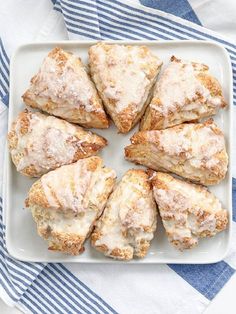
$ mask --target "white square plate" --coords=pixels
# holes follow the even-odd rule
[[[85,251],[82,255],[74,257],[48,251],[46,242],[37,235],[36,227],[29,210],[24,208],[24,203],[28,190],[35,180],[23,176],[17,173],[7,152],[5,164],[5,189],[4,206],[6,213],[6,244],[10,255],[20,260],[38,262],[68,262],[91,263],[112,263],[117,262],[105,257],[91,247],[88,240],[85,246]],[[221,110],[214,119],[225,135],[227,146],[227,150],[230,156],[230,146],[232,94],[232,79],[231,64],[226,50],[218,44],[202,41],[160,41],[140,42],[122,42],[126,44],[146,45],[158,56],[163,60],[165,67],[172,55],[182,58],[204,63],[209,65],[211,73],[217,78],[223,87],[224,95],[229,106],[226,110]],[[162,225],[158,220],[158,228],[147,256],[143,259],[130,261],[129,263],[184,263],[188,264],[197,263],[212,263],[223,259],[229,247],[232,211],[231,204],[231,172],[230,165],[226,178],[218,185],[210,188],[220,200],[229,213],[230,222],[228,228],[213,238],[202,239],[197,247],[189,251],[179,252],[169,244]],[[88,48],[95,42],[66,41],[68,42],[36,43],[24,45],[18,48],[11,60],[10,77],[10,93],[9,126],[16,117],[18,113],[24,109],[21,96],[28,87],[31,77],[38,71],[43,59],[52,48],[59,46],[80,56],[86,64]],[[123,147],[130,143],[129,139],[137,128],[126,135],[118,134],[113,125],[107,130],[94,130],[109,140],[109,145],[100,154],[104,159],[106,165],[115,169],[119,179],[125,171],[136,166],[124,160]]]

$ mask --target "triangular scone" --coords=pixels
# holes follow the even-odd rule
[[[29,88],[22,97],[25,103],[33,108],[37,108],[71,122],[79,124],[85,127],[104,128],[108,128],[108,120],[104,111],[102,103],[98,95],[95,87],[93,83],[90,79],[80,58],[68,52],[64,51],[60,48],[54,48],[44,60],[39,71],[31,80],[31,84]]]
[[[222,94],[222,89],[218,81],[212,76],[208,72],[209,69],[207,65],[191,62],[179,60],[173,56],[157,83],[154,89],[154,95],[141,121],[140,128],[142,130],[165,129],[165,128],[180,124],[187,121],[191,121],[216,114],[220,108],[224,108],[226,103]]]
[[[89,236],[95,221],[101,215],[108,197],[112,190],[115,180],[115,172],[109,168],[103,167],[102,159],[98,157],[91,157],[77,161],[75,164],[63,166],[42,176],[39,180],[34,183],[29,192],[26,202],[26,206],[30,208],[34,219],[37,225],[38,234],[48,241],[49,250],[59,251],[73,255],[77,255],[84,251],[83,244],[85,239]]]
[[[224,136],[220,129],[214,124],[213,120],[210,119],[204,123],[193,124],[183,124],[163,130],[140,131],[132,136],[131,141],[132,145],[125,147],[125,153],[126,159],[136,163],[144,165],[155,170],[172,172],[196,182],[206,185],[216,184],[223,180],[227,171],[228,158],[225,146],[225,141]]]
[[[15,164],[18,171],[25,175],[33,177],[37,177],[63,165],[72,163],[82,158],[88,157],[95,154],[107,144],[107,142],[104,138],[84,129],[83,128],[60,119],[37,112],[30,112],[26,110],[21,112],[13,123],[8,136],[9,148],[14,165]]]
[[[228,221],[228,215],[226,210],[222,208],[220,201],[216,198],[214,194],[209,191],[203,186],[185,182],[165,173],[156,173],[150,170],[150,177],[153,187],[154,197],[157,203],[161,218],[169,240],[175,247],[181,250],[189,249],[197,245],[199,238],[212,237],[222,230],[226,229]]]
[[[102,216],[96,223],[95,229],[91,236],[91,242],[94,248],[102,252],[107,256],[117,259],[124,260],[129,260],[136,256],[141,258],[146,255],[156,227],[156,206],[154,201],[150,184],[148,180],[148,176],[144,170],[137,169],[133,169],[126,172],[126,173],[118,184],[109,198]]]
[[[162,63],[158,57],[154,56],[148,48],[144,46],[129,46],[113,44],[99,43],[89,48],[89,58],[90,72],[108,113],[121,133],[126,133],[138,122],[145,110],[151,96],[151,91],[161,67]]]

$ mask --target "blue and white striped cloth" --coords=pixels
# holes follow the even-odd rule
[[[232,243],[232,248],[226,260],[216,264],[208,265],[134,265],[101,265],[51,264],[30,263],[20,262],[11,258],[6,251],[4,234],[5,228],[2,216],[2,199],[0,197],[0,295],[8,304],[17,306],[25,312],[38,313],[120,313],[126,314],[157,313],[201,313],[234,273],[236,268],[236,244]],[[186,0],[177,1],[141,0],[147,7],[142,6],[135,1],[101,0],[53,0],[54,8],[50,13],[39,34],[38,39],[57,38],[55,29],[63,30],[63,36],[68,36],[68,39],[145,39],[149,40],[160,39],[205,39],[221,43],[229,52],[233,67],[234,89],[234,105],[236,105],[236,45],[216,34],[198,25],[202,24]],[[6,132],[9,77],[9,58],[1,40],[0,45],[0,95],[2,103],[0,105],[0,152],[3,152],[3,138]],[[236,193],[233,193],[234,214],[233,232],[236,236]],[[177,14],[186,20],[175,17],[169,13]],[[233,179],[233,189],[236,189],[236,180]],[[0,154],[0,168],[2,163],[3,154]],[[157,11],[152,7],[161,9],[166,12]]]

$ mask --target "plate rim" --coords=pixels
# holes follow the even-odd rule
[[[143,259],[134,259],[130,261],[121,261],[112,259],[108,257],[104,260],[89,259],[88,261],[84,260],[67,260],[64,258],[36,259],[22,257],[11,248],[9,237],[10,204],[9,201],[9,190],[10,182],[9,176],[11,161],[10,155],[6,144],[4,160],[3,189],[3,199],[2,206],[4,209],[4,218],[6,227],[5,232],[6,248],[10,256],[18,260],[26,262],[38,262],[45,263],[50,262],[54,263],[58,262],[67,263],[92,264],[134,264],[139,265],[172,263],[177,264],[209,264],[221,261],[227,256],[231,242],[232,232],[232,151],[232,119],[233,97],[233,85],[231,61],[228,53],[226,49],[222,44],[208,40],[104,40],[103,42],[112,44],[149,45],[157,44],[158,45],[174,45],[178,44],[185,45],[202,45],[215,47],[220,50],[227,65],[227,75],[230,83],[227,91],[229,94],[228,115],[229,127],[228,150],[229,162],[228,166],[229,188],[228,194],[229,202],[229,206],[227,210],[229,215],[227,245],[221,255],[220,254],[215,258],[198,260],[184,261],[184,257],[177,259],[166,258],[164,261],[151,261]],[[14,65],[19,52],[23,49],[31,47],[42,47],[63,45],[69,47],[74,45],[83,46],[93,45],[102,40],[62,40],[64,41],[30,42],[22,44],[17,47],[12,55],[10,62],[10,76],[9,99],[8,128],[8,132],[13,119],[13,115],[14,111],[12,103],[12,96]]]

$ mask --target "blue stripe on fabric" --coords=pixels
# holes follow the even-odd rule
[[[112,7],[112,5],[114,5],[113,10],[117,11],[122,12],[121,8],[121,6],[124,10],[122,11],[127,14],[127,18],[130,16],[134,16],[139,18],[141,22],[143,18],[147,21],[160,24],[160,20],[168,24],[162,24],[166,27],[182,34],[184,34],[195,39],[202,39],[202,37],[206,36],[210,39],[217,41],[225,45],[234,48],[232,49],[236,49],[236,45],[233,44],[222,39],[216,37],[212,35],[206,34],[195,29],[191,27],[169,19],[156,13],[151,13],[125,4],[125,3],[114,0],[112,2],[106,1],[97,0],[97,4],[99,3],[104,5],[107,7]],[[199,34],[201,37],[198,37],[192,33]],[[233,54],[236,54],[236,50],[235,52],[232,51]],[[174,27],[173,25],[180,28],[180,29]],[[135,16],[134,12],[138,13]],[[187,33],[186,31],[191,32],[191,33]],[[151,19],[152,16],[155,19]],[[139,16],[142,15],[143,17]]]
[[[9,57],[8,57],[5,49],[1,38],[0,39],[0,48],[5,59],[7,65],[8,63],[8,66],[10,62]]]
[[[88,9],[89,8],[91,7],[90,4],[91,3],[88,3],[84,4],[88,6],[88,8],[85,8],[80,6],[79,7],[80,1],[77,2],[77,5],[72,5],[71,3],[69,4],[64,1],[61,1],[61,7],[63,8],[65,6],[74,10],[76,10],[80,9],[87,13],[91,13],[95,15],[97,15],[97,11]]]
[[[55,308],[56,313],[66,313],[66,309],[68,311],[64,305],[60,302],[61,298],[61,294],[56,291],[53,286],[54,286],[54,282],[52,282],[52,285],[49,284],[41,277],[45,275],[43,274],[41,274],[38,278],[36,284],[36,286],[34,286],[35,289],[38,288],[44,293],[43,296],[44,299]],[[52,293],[53,291],[54,295]],[[46,289],[45,287],[46,285]],[[56,306],[55,304],[56,302]]]
[[[114,16],[115,12],[119,12],[123,14],[125,14],[125,16],[121,16],[120,19],[127,20],[125,21],[130,20],[130,16],[132,16],[138,19],[139,19],[141,25],[143,23],[143,19],[140,19],[140,15],[134,14],[133,13],[133,9],[132,11],[122,10],[120,7],[125,5],[122,2],[121,5],[114,4],[118,1],[114,1],[113,3],[106,3],[104,6],[103,1],[101,1],[97,0],[97,5],[99,9],[100,7],[103,12],[105,8],[109,8],[110,12],[109,13]],[[198,39],[202,40],[208,38],[206,39],[210,39],[209,36],[212,37],[212,36],[201,33],[201,37],[198,36],[192,33],[187,33],[174,27],[164,23],[160,22],[160,18],[166,19],[160,16],[156,16],[156,19],[154,20],[149,19],[145,17],[146,21],[148,21],[152,23],[155,23],[161,26],[166,28],[170,31],[174,31],[175,33],[173,33],[172,37],[167,39],[172,39],[176,38],[176,33],[187,36],[188,37],[183,37],[179,39]],[[228,52],[233,54],[236,55],[236,51],[232,51],[231,49],[227,48]],[[153,25],[150,24],[149,28],[152,29]],[[157,33],[157,37],[159,38],[160,33]],[[229,45],[234,47],[235,50],[236,46],[232,45]],[[178,24],[179,23],[173,22],[174,24]],[[167,19],[168,23],[170,23],[169,19],[168,21]],[[122,25],[122,20],[120,22]]]
[[[190,21],[197,24],[201,25],[201,23],[197,16],[190,5],[188,1],[184,0],[172,1],[174,0],[164,0],[166,1],[160,0],[139,0],[142,5],[146,6],[166,12]]]
[[[23,296],[23,298],[27,296],[30,299],[36,299],[47,311],[47,313],[51,313],[52,312],[52,308],[55,312],[55,307],[51,306],[50,308],[50,304],[47,302],[46,301],[45,296],[39,291],[36,292],[34,288],[31,286],[30,290],[30,294],[28,290]]]
[[[119,19],[119,15],[115,13],[112,14],[112,18],[111,16],[110,18],[110,11],[103,8],[102,11],[103,13],[100,13],[99,11],[98,17],[99,21],[103,23],[104,25],[113,26],[113,25],[104,22],[101,18],[103,18],[108,21],[108,20],[117,24],[120,24],[117,26],[121,27],[121,25],[126,26],[132,27],[136,30],[138,29],[149,35],[149,34],[153,34],[155,37],[149,37],[151,40],[156,39],[156,34],[155,32],[148,30],[142,27],[144,26],[148,26],[148,24],[143,21],[141,26],[140,23],[134,20],[129,18],[129,22],[135,23],[135,25],[128,23],[122,22],[119,20],[115,20],[114,17],[116,17]],[[167,31],[169,30],[163,30],[159,28],[154,26],[153,29],[155,29],[161,32],[160,37],[163,32],[167,34],[171,34]],[[80,17],[82,13],[78,12],[73,12],[72,15]],[[162,36],[162,39],[169,39],[168,37]],[[137,34],[141,36],[146,36],[147,39],[147,35],[143,34]],[[183,39],[183,37],[177,35],[177,36],[179,39]],[[105,15],[103,14],[105,12],[109,14],[109,15]],[[127,31],[127,29],[124,29],[124,31]],[[71,17],[70,17],[70,18],[74,19]]]
[[[167,265],[173,270],[209,300],[212,300],[225,284],[235,272],[235,270],[225,262],[221,260],[221,262],[215,264],[201,265],[189,265],[171,264]]]
[[[0,40],[0,97],[3,98],[8,93],[9,85],[9,59],[4,48],[3,43],[1,37]]]
[[[16,261],[12,258],[11,257],[7,257],[8,261],[17,267],[20,267],[20,269],[25,271],[26,272],[30,275],[33,276],[29,279],[31,280],[35,278],[35,276],[39,276],[38,275],[44,267],[43,265],[40,265],[39,268],[34,265],[31,264],[33,263],[29,263]]]
[[[54,300],[50,294],[49,291],[45,290],[45,288],[41,285],[40,278],[38,278],[36,282],[32,284],[30,289],[28,289],[26,293],[29,294],[31,294],[31,289],[41,297],[42,301],[43,302],[47,302],[47,304],[48,304],[56,310],[54,311],[58,314],[63,314],[63,313],[58,306],[57,302],[55,300],[55,303],[51,301]],[[44,293],[44,294],[40,291],[41,289]]]
[[[19,281],[24,283],[26,286],[31,283],[33,279],[28,276],[25,274],[21,272],[21,268],[19,266],[18,269],[14,268],[9,264],[6,265],[8,271],[9,269],[10,271],[10,273],[13,278],[15,277],[15,279]],[[4,257],[5,259],[5,255],[3,255]],[[25,280],[27,281],[29,282],[25,282]],[[1,251],[0,253],[1,255]],[[16,274],[13,274],[14,273]]]
[[[66,299],[63,295],[64,291],[59,287],[55,280],[53,280],[49,279],[46,268],[45,269],[39,276],[41,282],[50,290],[47,292],[46,288],[45,287],[41,285],[41,287],[46,293],[54,292],[52,293],[54,294],[50,294],[50,298],[52,298],[56,300],[56,302],[62,311],[63,312],[67,313],[69,308],[70,309],[73,310],[76,314],[76,312],[78,309],[71,303],[70,302],[70,296],[67,292],[66,296],[67,295]],[[85,311],[81,305],[81,309],[84,310],[85,313],[90,314],[86,309]]]
[[[23,279],[19,277],[18,278],[17,274],[13,274],[11,270],[9,272],[9,268],[7,264],[6,266],[5,259],[4,260],[5,256],[0,250],[0,267],[1,265],[3,272],[4,270],[7,275],[11,275],[9,277],[11,284],[17,288],[19,289],[17,290],[16,288],[17,293],[21,293],[24,292],[25,288],[31,283],[27,283],[21,280]],[[19,283],[21,284],[18,284]],[[24,285],[26,286],[23,286]]]
[[[156,32],[150,30],[146,30],[143,26],[145,26],[149,27],[148,24],[143,21],[141,25],[139,24],[140,26],[131,24],[131,23],[122,22],[122,25],[135,28],[135,30],[139,30],[150,35],[150,34],[154,35],[153,37],[149,37],[151,41],[152,40],[156,39]],[[160,32],[161,33],[157,35],[164,39],[170,39],[167,37],[163,36],[163,33],[168,35],[172,35],[171,34],[168,30],[163,30],[155,26],[151,28]],[[101,13],[99,13],[99,18],[102,17],[107,20],[113,22],[121,24],[121,23],[113,18],[114,16],[119,17],[119,15],[115,14],[113,14],[112,18],[108,17],[108,16]],[[138,24],[136,21],[129,18],[128,22],[135,22],[135,24]],[[110,23],[107,23],[103,21],[100,21],[105,25],[111,26],[110,25]],[[148,36],[140,33],[138,34],[141,38],[141,36],[145,36],[146,39],[147,37]],[[183,39],[183,37],[181,36],[176,35],[177,39]],[[105,12],[109,13],[109,10],[103,10],[103,12]],[[136,32],[131,30],[132,34]],[[128,29],[124,28],[125,31],[128,31],[126,30]]]
[[[90,294],[96,299],[106,308],[110,311],[115,314],[117,314],[117,312],[108,304],[100,297],[96,294],[87,286],[82,282],[75,276],[62,264],[56,264],[55,266],[56,270],[78,290],[82,290],[78,287],[80,286],[82,287]],[[99,304],[95,300],[97,306],[99,306]],[[88,294],[85,293],[89,298]],[[77,283],[76,284],[76,285],[73,284]]]
[[[82,36],[92,39],[97,40],[100,38],[96,38],[98,37],[92,35],[92,34],[86,32],[78,31],[75,30],[69,27],[67,27],[67,30],[72,33],[77,34],[81,36]]]
[[[4,57],[3,51],[1,48],[0,53],[0,59],[1,65],[4,69],[4,72],[5,70],[7,77],[7,81],[9,78],[9,63]]]
[[[0,83],[0,87],[2,91],[1,93],[1,97],[2,99],[4,95],[8,92],[8,88],[6,88],[4,84],[1,82]]]
[[[84,308],[82,304],[77,302],[73,295],[74,291],[66,282],[65,280],[63,283],[63,287],[62,287],[57,284],[56,283],[57,288],[61,290],[66,296],[70,296],[70,300],[72,300],[76,306],[80,307],[81,308],[87,313],[89,313],[89,311],[85,308]],[[76,297],[85,305],[91,310],[96,313],[96,309],[83,298],[79,295],[77,293]],[[52,269],[50,269],[50,265],[48,265],[46,269],[52,276],[54,276],[57,282],[61,282],[60,278],[57,276],[53,269],[53,265],[52,267],[51,265]],[[88,300],[91,301],[93,300]]]
[[[105,312],[104,313],[108,314],[108,312],[103,309],[103,308],[87,295],[77,286],[76,288],[80,294],[80,296],[77,292],[76,297],[88,307],[96,313],[97,309],[92,305],[87,302],[85,298],[87,298],[88,301],[92,303],[101,310]],[[47,268],[52,275],[60,282],[61,280],[57,275],[55,272],[55,271],[59,273],[58,269],[56,267],[52,267],[52,269],[50,269],[50,266]],[[75,288],[73,285],[73,288],[71,287],[67,284],[68,280],[68,279],[66,276],[64,283],[66,289],[73,294],[74,292],[75,294]],[[75,299],[72,300],[78,305]],[[84,296],[82,297],[81,298],[81,293]]]
[[[80,18],[86,17],[86,15],[84,14],[74,14],[73,11],[68,10],[64,8],[63,9],[63,16],[64,16],[66,20],[70,20],[75,22],[78,23],[84,23],[86,25],[93,27],[97,27],[99,26],[95,23],[90,22],[79,19]],[[76,15],[74,16],[79,16],[79,18],[73,17],[72,14]],[[66,13],[64,12],[67,12],[71,15],[69,15]]]
[[[70,5],[72,8],[72,3],[75,3],[76,5],[78,4],[78,0],[71,0],[67,1],[65,0],[61,0],[61,3],[66,3]],[[96,2],[96,0],[90,0],[89,5],[89,7],[96,9],[97,9]],[[84,5],[88,5],[88,0],[79,0],[80,6],[81,4]]]
[[[32,288],[31,291],[30,295],[27,293],[23,295],[23,299],[25,298],[31,301],[31,300],[35,300],[36,302],[36,304],[40,304],[40,310],[43,307],[46,314],[51,313],[52,313],[53,310],[55,313],[55,308],[50,308],[47,303],[46,304],[43,298],[39,298],[39,297],[36,293],[32,291]]]
[[[95,38],[100,39],[100,34],[97,30],[91,29],[87,27],[85,27],[81,25],[79,25],[79,28],[78,25],[75,24],[67,21],[66,24],[70,26],[70,27],[74,27],[76,28],[78,27],[79,29],[84,31],[89,32],[91,31],[93,34],[97,34],[98,36]]]
[[[9,284],[8,286],[4,283],[6,282],[2,280],[0,276],[0,283],[3,288],[7,294],[10,298],[12,300],[15,302],[19,301],[18,300],[18,298],[13,295],[12,292],[11,290],[10,292],[10,288]]]
[[[7,283],[9,288],[11,288],[13,293],[17,296],[19,297],[20,296],[20,292],[19,291],[18,292],[16,288],[6,274],[8,274],[8,272],[5,264],[1,261],[0,262],[0,266],[2,266],[2,268],[0,274],[0,278],[1,276],[3,280],[4,278],[5,283]]]
[[[47,314],[51,312],[47,312],[42,308],[42,304],[40,303],[38,304],[34,301],[37,300],[36,298],[32,299],[27,295],[23,295],[23,298],[20,299],[22,300],[22,299],[27,303],[30,308],[33,308],[33,312],[31,313],[36,314],[36,313],[41,314]]]
[[[26,300],[21,299],[19,302],[21,304],[22,304],[31,311],[32,314],[35,314],[35,311],[30,304],[27,303]]]

